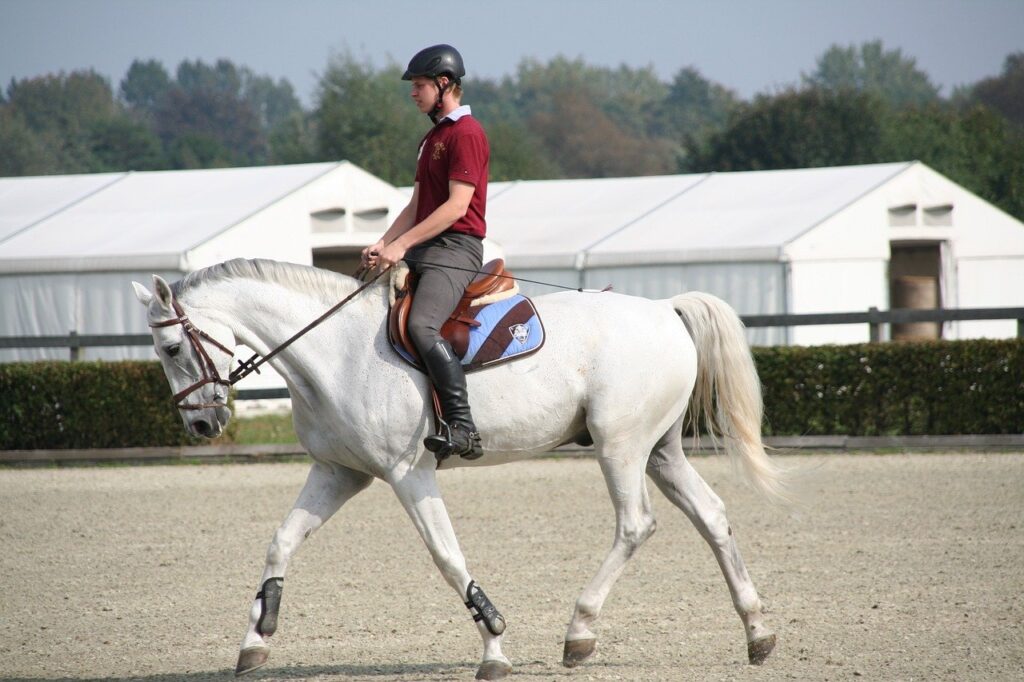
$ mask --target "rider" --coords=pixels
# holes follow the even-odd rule
[[[419,277],[407,327],[439,398],[443,415],[442,432],[426,437],[424,445],[441,459],[455,454],[470,460],[482,456],[480,438],[470,412],[465,374],[459,359],[439,331],[456,307],[465,290],[481,266],[483,253],[482,240],[486,234],[485,211],[489,161],[489,142],[483,129],[471,114],[470,107],[461,105],[461,79],[465,73],[462,57],[453,46],[442,44],[423,49],[411,59],[402,79],[411,81],[411,96],[419,110],[429,116],[434,125],[420,143],[412,198],[380,240],[362,251],[363,266],[388,268],[407,257],[409,268]]]

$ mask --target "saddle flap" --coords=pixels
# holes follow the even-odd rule
[[[476,279],[467,287],[466,292],[440,331],[443,338],[448,341],[466,369],[470,371],[537,350],[543,343],[543,328],[532,304],[528,299],[518,294],[518,287],[513,277],[505,271],[503,259],[495,259],[484,265]],[[407,324],[416,289],[413,275],[406,277],[404,273],[393,279],[392,303],[388,319],[388,335],[393,346],[405,360],[422,369],[418,353],[408,333]]]

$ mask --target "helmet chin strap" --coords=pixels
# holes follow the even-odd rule
[[[454,81],[449,78],[446,86],[442,87],[440,80],[441,76],[435,76],[433,80],[438,92],[434,107],[428,115],[432,122],[436,125],[440,118],[440,114],[443,107],[443,98],[446,91],[453,86]]]

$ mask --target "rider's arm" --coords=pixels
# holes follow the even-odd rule
[[[385,236],[384,242],[385,246],[379,253],[381,264],[388,267],[400,260],[408,249],[444,232],[467,213],[475,188],[473,184],[451,179],[449,183],[449,198],[422,221],[396,234],[392,232],[398,225],[405,211],[399,217]],[[387,237],[393,237],[389,242]]]
[[[419,192],[419,183],[415,183],[410,201],[402,210],[382,237],[375,243],[365,248],[362,252],[363,264],[376,265],[375,261],[370,255],[379,253],[385,245],[390,243],[402,234],[408,231],[414,223]]]

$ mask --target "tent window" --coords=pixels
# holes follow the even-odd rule
[[[898,206],[893,206],[888,209],[890,226],[913,226],[917,224],[916,217],[917,205],[912,203]]]
[[[936,226],[950,226],[953,224],[952,220],[953,204],[943,204],[940,205],[925,207],[923,212],[924,224]]]
[[[311,214],[311,224],[312,232],[319,233],[341,232],[345,231],[345,216],[346,212],[344,208],[336,208],[315,212]]]
[[[367,232],[384,232],[387,228],[388,209],[384,208],[362,211],[358,212],[354,214],[354,227],[356,231]]]

